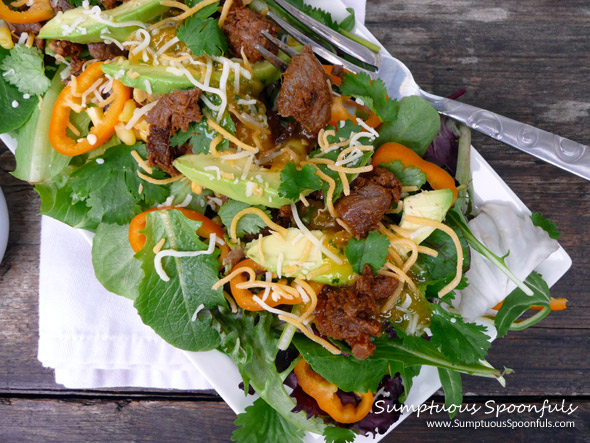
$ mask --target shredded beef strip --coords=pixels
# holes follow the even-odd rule
[[[359,175],[353,183],[350,195],[340,198],[335,205],[335,210],[338,215],[350,228],[354,236],[358,239],[365,236],[369,230],[374,229],[383,217],[386,211],[390,209],[393,203],[398,202],[401,194],[401,184],[391,172],[381,167],[377,167],[368,173]]]
[[[362,360],[372,355],[375,348],[374,344],[370,341],[371,336],[378,336],[381,332],[382,324],[379,318],[379,305],[376,301],[386,299],[393,294],[399,282],[395,279],[385,276],[374,276],[369,265],[365,265],[363,273],[357,280],[355,285],[336,287],[325,285],[318,295],[318,303],[314,312],[316,327],[321,334],[336,339],[345,341],[352,347],[352,353],[357,359]]]
[[[83,49],[83,45],[75,43],[70,42],[65,40],[50,40],[49,47],[55,54],[65,58],[68,57],[79,56]]]
[[[301,53],[293,57],[283,76],[282,86],[276,101],[278,113],[283,117],[293,117],[310,135],[315,135],[330,122],[331,110],[331,90],[328,77],[319,61],[314,55],[310,46],[304,46]]]
[[[57,0],[54,4],[52,1],[52,5],[53,9],[57,12],[61,11],[64,12],[70,9],[74,9],[76,7],[75,6],[71,4],[66,0]]]
[[[261,33],[264,29],[274,36],[276,35],[278,28],[263,16],[241,5],[241,2],[236,2],[230,8],[227,17],[222,28],[226,36],[231,55],[241,58],[241,50],[243,49],[245,54],[250,62],[254,63],[262,59],[261,54],[257,51],[256,46],[258,45],[276,54],[278,50]]]
[[[109,60],[119,56],[126,55],[127,51],[120,48],[114,44],[110,44],[99,42],[94,43],[89,43],[87,44],[89,52],[92,58],[99,60]]]
[[[151,124],[163,128],[169,128],[174,131],[180,129],[186,133],[191,122],[201,122],[202,116],[198,102],[202,91],[197,88],[193,89],[175,91],[171,93],[162,95],[155,107],[146,114],[146,121]]]
[[[159,167],[172,176],[178,175],[178,171],[173,165],[173,161],[180,156],[192,152],[191,146],[187,143],[177,147],[169,145],[170,135],[178,130],[187,131],[190,123],[201,121],[202,116],[198,102],[201,92],[199,88],[176,91],[161,96],[156,106],[146,114],[146,121],[151,124],[146,146],[148,154],[148,163]]]
[[[33,35],[36,37],[39,33],[42,27],[42,23],[26,23],[28,24],[6,22],[6,24],[10,30],[13,35],[14,33],[13,40],[16,42],[22,33],[26,33],[29,35]],[[45,46],[45,40],[35,38],[34,45],[41,50],[43,50]]]

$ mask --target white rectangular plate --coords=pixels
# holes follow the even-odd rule
[[[235,364],[225,355],[217,351],[207,352],[185,352],[186,356],[205,377],[236,414],[244,412],[245,408],[253,403],[255,396],[246,396],[238,386],[242,379]],[[472,147],[471,164],[475,194],[475,203],[480,204],[484,202],[497,201],[511,204],[518,210],[531,213],[524,204],[475,149]],[[415,381],[404,405],[416,407],[423,403],[441,387],[436,368],[424,366]],[[561,278],[570,267],[572,262],[568,254],[561,247],[535,269],[542,275],[550,287]],[[309,3],[329,11],[339,20],[343,19],[346,15],[345,7],[340,0],[310,0]],[[394,429],[411,414],[407,413],[389,428],[387,434],[379,435],[375,438],[360,436],[355,440],[359,442],[377,442]],[[379,43],[363,25],[356,24],[355,32],[372,41]],[[6,134],[2,134],[0,137],[13,152],[16,148],[16,141]],[[307,433],[305,442],[317,442],[320,437]],[[81,231],[90,242],[93,235],[87,231]],[[495,333],[493,325],[489,323],[490,332]]]

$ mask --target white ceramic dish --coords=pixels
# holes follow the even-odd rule
[[[0,187],[0,262],[1,264],[6,248],[8,239],[9,229],[9,217],[6,202],[2,191]]]
[[[241,413],[257,398],[253,396],[244,396],[244,392],[237,387],[242,379],[237,368],[228,357],[218,351],[199,352],[185,352],[186,356],[207,379],[235,413]],[[520,211],[530,212],[523,203],[473,147],[472,149],[471,167],[473,172],[473,180],[475,192],[475,204],[491,201],[498,201],[511,204]],[[405,404],[417,407],[423,403],[441,387],[436,369],[432,367],[423,367],[419,375],[415,380]],[[561,248],[555,252],[537,267],[537,271],[542,274],[550,287],[561,278],[570,267],[572,262],[565,250]],[[338,21],[346,16],[345,7],[340,0],[310,0],[309,3],[330,11]],[[378,43],[365,27],[357,24],[355,31],[364,37]],[[17,143],[11,138],[5,134],[0,136],[10,149],[14,152]],[[359,436],[356,441],[361,442],[376,442],[382,439],[386,434],[374,438]],[[306,434],[305,442],[316,442],[321,437],[311,434]],[[411,414],[404,414],[386,433],[390,432]],[[489,332],[495,337],[495,331],[491,322],[488,322]],[[81,231],[89,241],[92,241],[92,234],[86,231]]]

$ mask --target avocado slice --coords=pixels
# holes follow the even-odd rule
[[[404,198],[403,213],[400,225],[402,229],[415,233],[417,235],[412,239],[417,245],[424,240],[436,229],[432,227],[427,227],[408,222],[405,218],[408,216],[412,216],[429,219],[438,222],[442,222],[453,201],[453,192],[449,189],[442,189],[431,191],[426,191]]]
[[[339,265],[321,252],[319,248],[312,246],[306,260],[302,265],[298,267],[298,262],[303,255],[307,242],[306,238],[298,228],[289,228],[283,239],[278,235],[268,235],[250,242],[246,248],[246,255],[269,271],[277,273],[279,259],[282,255],[281,272],[282,277],[295,278],[301,275],[304,279],[307,274],[327,264],[329,265],[328,270],[309,279],[318,282],[336,286],[350,284],[357,278],[346,257],[342,257],[343,263]],[[319,239],[324,235],[321,231],[313,230],[312,235]],[[260,252],[261,248],[264,258],[263,262]]]
[[[278,189],[281,183],[280,173],[268,170],[254,164],[250,167],[247,177],[241,179],[246,163],[246,159],[224,160],[220,157],[209,154],[190,154],[177,158],[174,162],[174,166],[183,174],[195,183],[236,200],[255,205],[263,205],[269,207],[276,208],[293,203],[290,199],[279,196]]]
[[[129,60],[122,60],[108,62],[102,65],[103,72],[117,79],[127,86],[140,89],[147,91],[146,81],[150,83],[151,92],[155,94],[163,94],[172,92],[179,89],[187,89],[195,87],[182,72],[162,65],[157,66],[130,62]],[[239,94],[249,94],[253,96],[257,96],[263,88],[263,83],[255,76],[251,79],[241,78]],[[218,87],[221,74],[220,70],[214,70],[211,77],[211,86]],[[200,80],[201,72],[189,67],[184,67],[196,80]],[[229,75],[227,82],[232,85],[234,74],[233,69]]]
[[[103,42],[103,35],[121,41],[125,41],[131,33],[138,29],[140,23],[145,23],[167,11],[169,7],[161,5],[161,0],[130,0],[117,7],[109,10],[100,11],[95,7],[88,9],[80,7],[58,14],[41,28],[38,38],[45,39],[54,39],[65,40],[77,43]],[[112,25],[113,21],[116,24],[131,22],[129,26]]]

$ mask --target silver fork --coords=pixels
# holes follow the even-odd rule
[[[275,0],[289,15],[341,51],[368,67],[363,67],[342,58],[325,48],[319,41],[308,36],[276,14],[271,11],[267,15],[289,34],[304,45],[310,45],[315,53],[330,63],[342,66],[353,73],[365,72],[373,79],[379,78],[384,81],[390,96],[398,99],[411,95],[417,95],[428,101],[441,114],[454,119],[471,128],[585,179],[590,180],[590,149],[586,146],[571,140],[477,107],[426,92],[417,85],[409,69],[400,61],[392,56],[383,48],[376,53],[313,19],[283,0]],[[296,55],[296,51],[265,32],[263,34],[290,56]],[[265,57],[272,61],[284,63],[263,48],[259,48]]]

